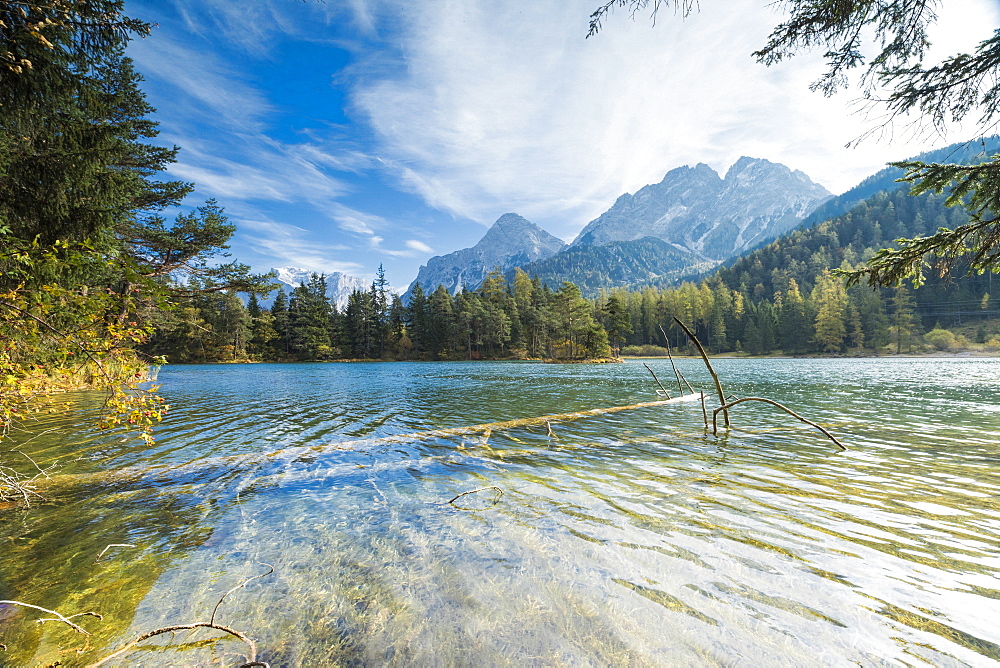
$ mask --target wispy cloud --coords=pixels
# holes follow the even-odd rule
[[[149,38],[136,41],[130,45],[128,53],[136,62],[139,71],[173,87],[174,98],[171,104],[184,106],[184,114],[193,121],[215,127],[240,128],[244,133],[261,129],[264,117],[273,112],[273,107],[264,94],[241,80],[241,76],[209,53],[197,51],[172,40]]]
[[[672,167],[704,161],[722,172],[741,155],[767,158],[801,170],[832,190],[844,190],[886,162],[929,148],[927,141],[888,145],[869,142],[849,151],[842,146],[868,127],[863,117],[851,114],[851,94],[828,99],[808,92],[808,85],[822,70],[822,54],[807,55],[770,69],[754,64],[751,55],[781,18],[751,0],[708,3],[685,21],[666,12],[653,28],[645,16],[615,15],[598,37],[585,41],[589,5],[548,0],[525,3],[472,3],[461,0],[298,2],[281,0],[130,0],[142,18],[162,24],[152,37],[130,46],[162,125],[164,143],[184,147],[170,174],[197,183],[197,197],[216,196],[242,223],[233,247],[256,263],[293,264],[321,271],[371,269],[384,258],[408,280],[421,258],[474,243],[484,227],[506,211],[517,211],[566,241],[622,194],[658,180]],[[1000,13],[993,0],[951,0],[943,7],[939,43],[947,54],[988,36]]]
[[[408,258],[419,257],[426,257],[434,252],[432,248],[417,240],[405,240],[403,249],[390,249],[380,248],[381,252],[392,257],[404,257]]]
[[[430,254],[434,252],[432,248],[426,244],[418,240],[407,240],[404,245],[410,249],[417,252],[426,254]]]
[[[382,217],[353,209],[342,204],[335,203],[327,214],[343,230],[370,240],[377,240],[374,244],[375,246],[383,239],[376,235],[376,230],[389,227],[389,223]]]
[[[183,138],[185,148],[181,152],[177,163],[169,167],[170,173],[180,178],[193,181],[202,189],[224,197],[248,200],[297,201],[305,200],[324,206],[349,191],[348,183],[328,173],[331,167],[341,167],[346,163],[361,164],[363,160],[328,153],[316,145],[282,144],[261,136],[229,135],[225,146],[211,139],[196,139],[189,136]]]
[[[364,269],[363,265],[353,262],[341,262],[331,261],[331,257],[341,251],[350,250],[347,246],[335,244],[318,244],[309,231],[297,226],[268,220],[256,220],[243,218],[240,222],[243,229],[247,231],[244,236],[252,247],[260,253],[278,258],[283,266],[292,266],[318,272],[341,272],[352,274]]]
[[[805,55],[771,69],[755,64],[749,54],[763,44],[779,16],[748,0],[706,4],[686,20],[663,14],[653,28],[643,15],[632,22],[624,12],[614,16],[600,36],[585,41],[587,8],[554,0],[502,5],[446,0],[411,6],[401,14],[401,41],[406,67],[391,75],[359,83],[353,103],[368,118],[379,139],[380,154],[404,185],[434,206],[487,224],[501,212],[513,209],[565,236],[612,203],[617,195],[659,180],[669,168],[704,161],[722,172],[741,155],[768,158],[802,170],[833,190],[844,190],[891,158],[926,146],[864,144],[851,152],[843,147],[867,128],[865,119],[851,113],[851,94],[827,99],[808,92],[808,84],[822,72],[821,54]],[[984,0],[967,0],[965,7],[975,15],[996,13]],[[967,32],[964,43],[977,39]]]

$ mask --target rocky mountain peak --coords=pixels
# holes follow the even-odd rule
[[[771,167],[778,167],[790,171],[788,168],[776,163],[772,163],[764,159],[753,158],[745,156],[741,156],[736,162],[731,165],[724,178],[727,181],[733,180],[746,173],[756,171],[761,171]]]
[[[509,212],[502,215],[497,219],[491,227],[490,231],[497,229],[530,228],[537,228],[535,225],[523,217],[516,213]]]
[[[721,261],[789,230],[796,225],[817,206],[830,197],[830,193],[803,174],[778,163],[743,156],[730,167],[724,179],[705,163],[671,169],[660,183],[643,187],[633,196],[621,196],[610,209],[585,227],[571,245],[588,244],[599,245],[651,236],[689,250],[707,261]]]
[[[475,246],[444,255],[432,257],[425,266],[421,266],[414,284],[418,283],[426,290],[432,290],[443,284],[452,294],[463,288],[476,289],[490,271],[497,267],[504,271],[523,264],[552,256],[565,246],[564,242],[516,213],[507,213],[500,216]],[[407,296],[413,291],[412,283]]]

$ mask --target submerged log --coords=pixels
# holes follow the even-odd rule
[[[213,457],[176,465],[133,466],[111,471],[105,471],[88,474],[71,474],[51,476],[44,485],[48,489],[63,488],[100,483],[118,483],[165,475],[188,474],[215,469],[230,470],[260,465],[281,458],[291,459],[324,451],[369,447],[456,436],[479,435],[488,435],[492,432],[534,426],[544,426],[551,437],[553,422],[566,422],[620,412],[699,400],[700,394],[688,394],[676,398],[573,412],[486,423],[462,427],[444,428],[382,437],[357,439],[309,446],[298,446],[262,453]]]

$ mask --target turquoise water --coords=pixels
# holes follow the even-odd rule
[[[821,433],[761,403],[734,407],[732,431],[706,435],[698,402],[639,409],[545,426],[437,437],[407,436],[430,430],[657,400],[655,384],[641,363],[560,366],[531,363],[426,363],[180,366],[161,370],[162,392],[173,406],[151,449],[132,439],[75,433],[75,416],[52,417],[35,429],[58,428],[24,445],[25,453],[60,470],[32,510],[0,509],[0,598],[34,603],[68,615],[93,610],[104,616],[75,618],[90,638],[17,607],[0,606],[0,663],[88,665],[139,634],[159,627],[207,620],[224,592],[273,565],[275,573],[229,595],[216,620],[256,639],[260,659],[276,665],[993,665],[1000,652],[1000,360],[774,360],[724,359],[715,363],[729,393],[774,398],[828,428],[850,448],[843,453]],[[238,665],[247,659],[244,644],[204,630],[156,637],[121,659],[120,664]],[[699,360],[681,360],[683,373],[699,388],[712,387]],[[672,371],[660,360],[648,362],[669,389]]]

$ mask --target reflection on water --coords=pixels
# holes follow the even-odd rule
[[[698,403],[641,409],[574,422],[505,432],[385,444],[373,439],[418,431],[647,401],[657,398],[643,365],[557,366],[527,363],[240,365],[166,368],[160,378],[174,408],[153,449],[128,441],[47,435],[24,446],[43,465],[57,460],[75,484],[53,486],[49,502],[28,512],[0,513],[0,597],[31,602],[68,614],[96,610],[104,619],[78,618],[95,635],[87,640],[61,624],[34,625],[35,614],[0,606],[0,663],[86,665],[137,634],[162,626],[208,619],[222,594],[271,563],[276,573],[232,594],[219,610],[219,620],[256,638],[262,658],[276,665],[390,664],[839,665],[984,665],[1000,659],[1000,500],[1000,360],[735,360],[716,363],[729,392],[775,398],[828,427],[851,448],[842,453],[819,433],[765,405],[744,404],[732,410],[733,432],[706,436]],[[239,665],[242,645],[201,634],[157,637],[131,654],[126,662]],[[166,468],[143,478],[82,477],[128,466],[177,465],[223,456],[283,452],[290,456],[248,457],[239,466]],[[696,361],[684,360],[684,374],[705,388],[709,381]],[[467,495],[457,507],[446,502],[461,492],[496,485],[505,493]],[[111,543],[135,545],[111,550],[95,563],[98,552]],[[345,448],[287,449],[350,442]]]

